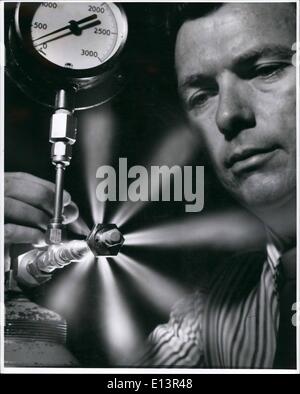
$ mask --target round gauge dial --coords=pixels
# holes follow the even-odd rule
[[[122,49],[127,37],[127,21],[126,17],[118,6],[113,3],[87,3],[64,3],[58,2],[56,3],[41,3],[33,15],[31,26],[31,36],[33,44],[38,53],[50,62],[60,67],[78,70],[85,70],[100,66],[111,58]]]

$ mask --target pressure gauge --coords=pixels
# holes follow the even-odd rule
[[[33,46],[47,61],[64,68],[71,68],[75,70],[89,70],[95,68],[104,64],[116,54],[118,53],[123,46],[127,35],[127,26],[126,19],[120,8],[113,3],[42,3],[36,10],[33,16],[30,29]]]
[[[115,3],[87,2],[50,2],[48,3],[19,3],[16,8],[15,19],[9,34],[8,63],[9,73],[24,90],[33,91],[33,95],[46,104],[52,106],[54,93],[61,89],[72,90],[76,98],[74,107],[81,109],[96,105],[106,101],[116,94],[122,84],[122,74],[119,67],[119,56],[126,42],[128,29],[126,14],[120,5]]]

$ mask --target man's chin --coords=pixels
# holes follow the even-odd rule
[[[268,209],[277,207],[278,209],[281,205],[285,205],[296,193],[296,173],[283,174],[266,174],[256,173],[242,179],[236,180],[224,184],[225,188],[243,205],[248,207],[250,209]]]

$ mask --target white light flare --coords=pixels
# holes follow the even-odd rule
[[[186,295],[186,290],[174,281],[141,264],[123,253],[119,253],[114,259],[117,264],[131,276],[137,289],[146,297],[149,302],[153,305],[161,312],[166,315],[168,315],[174,303]]]
[[[82,156],[82,163],[84,171],[84,178],[89,200],[92,216],[94,223],[99,223],[103,222],[105,210],[105,203],[98,201],[96,195],[96,188],[98,184],[96,176],[97,170],[100,166],[111,164],[113,145],[116,128],[116,116],[112,108],[110,103],[98,107],[83,111],[79,116],[79,130],[80,128],[79,144]]]
[[[146,167],[150,175],[151,171],[151,166],[160,166],[164,165],[170,168],[173,166],[183,166],[191,159],[196,151],[200,147],[195,144],[195,138],[185,124],[180,126],[175,128],[170,131],[163,142],[162,142],[156,147],[155,152]],[[122,204],[120,208],[115,214],[111,222],[115,223],[119,226],[123,225],[142,209],[144,205],[150,201],[141,201],[135,202],[127,201]],[[155,191],[159,190],[161,186],[158,182],[155,186]]]
[[[64,276],[57,280],[55,284],[51,289],[46,301],[48,308],[60,314],[69,320],[76,313],[76,309],[83,293],[87,275],[94,261],[94,255],[90,252],[81,259],[77,261],[72,262],[69,270],[66,272]]]
[[[79,235],[86,236],[90,233],[91,230],[83,219],[83,218],[79,216],[77,220],[75,222],[68,224],[68,230],[69,230],[75,234]]]
[[[211,249],[229,251],[248,250],[254,247],[265,245],[265,233],[263,225],[255,218],[246,212],[240,209],[210,214],[202,214],[195,217],[157,226],[127,234],[125,238],[126,246],[149,246],[161,248],[168,247],[173,248],[187,246],[201,247]]]
[[[138,354],[143,343],[143,338],[135,322],[135,319],[131,312],[120,291],[108,261],[102,257],[98,263],[99,276],[101,281],[103,294],[100,294],[101,308],[102,313],[100,321],[101,326],[99,331],[104,332],[104,341],[107,345],[107,355],[111,364],[117,366],[128,366],[135,362]]]

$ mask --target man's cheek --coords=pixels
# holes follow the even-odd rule
[[[285,90],[285,95],[282,96],[281,104],[280,106],[281,112],[278,112],[281,114],[281,118],[283,122],[284,130],[281,131],[288,133],[290,138],[293,138],[295,141],[296,135],[296,87],[295,85],[288,88],[290,89]]]
[[[190,116],[190,122],[194,131],[195,129],[198,136],[199,141],[207,151],[209,155],[213,161],[217,161],[221,158],[222,154],[224,155],[225,140],[223,135],[216,126],[215,119],[210,116],[202,117]]]
[[[226,142],[223,134],[219,130],[216,124],[215,111],[211,109],[206,116],[196,116],[192,114],[189,114],[189,119],[190,123],[198,138],[198,142],[202,148],[206,151],[210,162],[209,164],[213,166],[217,175],[221,182],[226,179],[230,177],[228,170],[224,167],[224,163],[226,156],[226,151],[228,143]]]
[[[271,123],[284,124],[292,126],[296,126],[296,81],[293,69],[287,74],[286,78],[282,79],[274,88],[274,90],[263,96],[265,102],[257,101],[263,104],[259,107],[262,108],[266,111],[266,115]],[[290,128],[293,130],[293,127]]]
[[[294,92],[290,91],[285,91],[285,94],[273,94],[271,98],[269,95],[262,100],[257,101],[259,105],[257,106],[256,113],[256,129],[263,139],[270,143],[278,145],[283,148],[286,148],[295,144],[296,140],[296,98]]]
[[[219,173],[224,171],[225,151],[226,144],[223,136],[219,131],[218,134],[214,133],[213,128],[212,129],[210,135],[206,135],[205,142],[206,148],[211,159],[212,163]]]
[[[295,147],[296,141],[296,120],[295,103],[293,100],[289,101],[289,97],[286,97],[285,104],[279,105],[275,109],[269,118],[270,120],[268,123],[269,132],[272,133],[272,138],[274,138],[274,142],[277,143],[286,150],[290,150],[291,147]]]

